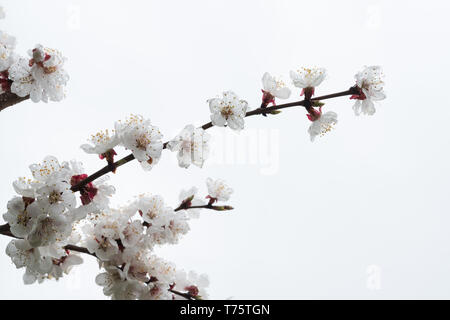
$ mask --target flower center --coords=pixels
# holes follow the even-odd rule
[[[325,135],[325,134],[329,132],[333,129],[336,122],[332,121],[328,122],[325,122],[321,124],[321,131],[320,135],[321,137]]]
[[[234,106],[230,105],[228,105],[224,107],[221,109],[221,113],[224,118],[228,119],[228,117],[230,117],[233,113]]]
[[[144,135],[139,136],[136,140],[136,146],[138,149],[143,150],[145,151],[147,147],[150,143],[150,141],[147,136],[143,134]]]
[[[49,196],[49,200],[50,204],[54,204],[57,203],[62,200],[61,197],[61,193],[56,191],[52,191]]]
[[[17,220],[18,224],[25,226],[27,225],[30,219],[30,216],[29,218],[26,211],[24,211],[23,214],[18,215]]]

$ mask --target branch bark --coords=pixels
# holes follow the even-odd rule
[[[28,95],[24,97],[20,97],[13,93],[9,92],[5,92],[5,93],[0,94],[0,111],[1,111],[9,107],[19,103],[23,101],[27,100],[30,98],[29,95]]]

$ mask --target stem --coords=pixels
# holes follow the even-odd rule
[[[73,245],[68,245],[63,248],[70,251],[73,251],[86,254],[93,256],[97,258],[97,257],[94,253],[90,253],[88,249],[86,248]]]
[[[111,163],[106,166],[100,170],[86,178],[76,185],[70,188],[74,192],[81,191],[84,186],[92,182],[102,176],[110,172],[112,172],[119,167],[135,159],[134,155],[132,154],[129,155],[114,163]]]
[[[175,212],[182,211],[180,210],[199,209],[208,209],[218,211],[226,211],[233,210],[234,208],[230,206],[214,206],[210,204],[199,206],[191,206],[187,207],[186,205],[182,203],[178,208],[174,209]]]
[[[317,101],[330,99],[340,97],[357,94],[360,93],[355,85],[354,87],[352,87],[348,90],[341,92],[333,94],[323,96],[314,98],[311,98],[311,101]]]
[[[180,296],[188,300],[198,300],[190,294],[188,293],[184,293],[171,289],[168,290],[168,291],[175,294]]]
[[[247,112],[245,117],[248,117],[263,114],[269,114],[274,111],[276,111],[287,108],[302,106],[306,108],[311,107],[311,101],[317,101],[330,99],[345,96],[356,94],[359,92],[356,86],[345,91],[319,97],[313,98],[311,100],[303,100],[295,102],[274,106],[267,108],[258,108],[252,111]],[[81,191],[83,187],[89,183],[110,172],[114,172],[117,168],[135,159],[134,155],[130,154],[114,163],[109,164],[103,168],[88,177],[70,189],[74,192]],[[213,126],[212,122],[204,124],[201,128],[205,130],[212,128]],[[168,142],[164,142],[163,149],[166,149]]]
[[[24,97],[20,97],[13,93],[9,92],[5,92],[5,93],[0,94],[0,111],[1,111],[9,107],[26,100],[30,98],[29,95],[28,95]]]

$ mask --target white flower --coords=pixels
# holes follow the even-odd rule
[[[6,253],[11,259],[17,269],[26,267],[26,271],[23,278],[25,284],[31,284],[38,280],[40,282],[42,282],[46,274],[51,271],[52,265],[52,260],[48,257],[42,256],[38,248],[32,248],[28,242],[28,241],[20,239],[21,240],[12,240],[8,245],[6,249]]]
[[[144,293],[145,285],[141,282],[133,280],[129,280],[125,279],[122,272],[117,268],[113,267],[109,267],[106,272],[100,274],[96,277],[95,281],[97,285],[104,287],[103,291],[106,296],[110,296],[114,300],[134,300],[139,299],[142,294]]]
[[[83,263],[83,259],[78,255],[74,254],[68,254],[70,255],[65,255],[60,258],[53,261],[53,265],[52,269],[49,273],[49,275],[57,280],[63,276],[64,274],[68,274],[72,268],[73,266],[82,264]]]
[[[56,179],[48,183],[44,186],[40,188],[36,191],[37,201],[42,208],[43,211],[52,216],[63,214],[67,210],[73,210],[76,206],[76,199],[74,194],[71,190],[71,185],[67,182]]]
[[[161,245],[164,244],[176,244],[179,240],[181,236],[187,234],[190,228],[187,222],[188,218],[184,212],[175,212],[171,209],[164,212],[164,214],[157,218],[152,220],[152,222],[147,228],[146,233],[150,245],[157,244]]]
[[[10,224],[10,229],[12,234],[17,237],[22,238],[26,237],[31,231],[35,224],[40,212],[35,206],[27,205],[21,197],[15,197],[8,202],[7,207],[8,211],[3,215],[3,219]]]
[[[45,183],[55,178],[55,174],[61,173],[62,168],[59,162],[56,157],[52,156],[47,156],[41,163],[33,164],[29,166],[33,176],[36,180]]]
[[[39,216],[35,225],[33,229],[27,238],[31,246],[34,247],[47,246],[54,243],[59,239],[63,239],[68,237],[71,232],[71,222],[65,215],[59,214],[61,215],[49,216],[44,214]]]
[[[68,81],[69,77],[63,67],[65,60],[61,53],[53,49],[43,47],[42,45],[37,45],[34,49],[29,52],[32,59],[28,61],[23,58],[18,59],[9,69],[9,77],[13,82],[11,86],[11,91],[21,97],[29,95],[33,102],[37,102],[41,101],[48,102],[48,100],[55,101],[61,101],[64,97],[64,88]]]
[[[233,192],[233,190],[226,185],[224,181],[220,179],[214,180],[210,178],[209,177],[206,181],[209,196],[213,199],[215,199],[219,201],[228,201],[230,197]]]
[[[13,187],[17,194],[22,195],[20,196],[31,198],[35,198],[36,196],[36,190],[43,186],[44,185],[43,183],[36,180],[28,179],[25,177],[21,177],[19,178],[13,182]]]
[[[161,196],[157,195],[140,195],[136,202],[136,207],[145,222],[152,223],[153,220],[162,215],[168,210],[171,210],[165,206],[164,200]]]
[[[115,255],[119,253],[119,246],[117,240],[120,240],[122,226],[128,217],[122,217],[119,211],[112,210],[110,211],[103,212],[93,226],[87,227],[84,230],[88,236],[86,243],[87,248],[91,253],[95,253],[98,258],[103,261],[108,261]]]
[[[119,252],[118,245],[116,240],[109,238],[103,237],[99,237],[101,238],[89,239],[86,242],[86,246],[90,253],[94,253],[98,258],[103,261],[107,261],[113,257],[113,256]]]
[[[211,136],[201,128],[196,128],[192,125],[187,125],[182,131],[182,132],[167,144],[170,151],[178,152],[177,156],[178,160],[179,166],[183,168],[188,168],[191,163],[201,168],[203,165],[209,154],[209,147],[208,143]]]
[[[312,89],[312,94],[314,94],[314,88],[320,85],[326,77],[326,70],[323,68],[305,68],[303,67],[296,71],[290,71],[290,76],[292,80],[294,85],[299,88],[306,89]],[[304,89],[301,94],[304,95]]]
[[[16,54],[14,52],[16,44],[16,40],[15,37],[11,36],[8,34],[2,31],[0,31],[0,72],[5,71],[14,63],[17,58]]]
[[[286,99],[290,98],[291,91],[285,84],[283,81],[275,79],[275,77],[272,77],[267,71],[263,76],[262,80],[263,88],[263,103],[266,107],[269,103],[273,103],[275,106],[275,98]]]
[[[154,244],[176,243],[181,235],[185,234],[189,231],[189,227],[187,223],[188,218],[186,216],[184,212],[175,212],[172,208],[165,205],[163,198],[157,195],[141,195],[132,206],[139,212],[145,222],[146,227],[147,243],[148,247],[152,247]]]
[[[238,131],[244,129],[244,120],[247,110],[248,104],[245,100],[240,100],[234,92],[230,91],[223,92],[223,98],[217,98],[209,99],[208,101],[211,113],[211,120],[213,125],[223,127],[227,125],[232,129]]]
[[[21,57],[14,62],[10,67],[8,71],[9,73],[9,79],[13,81],[11,85],[11,92],[16,94],[21,97],[24,97],[30,94],[35,87],[35,81],[32,76],[30,72],[31,72],[31,68],[29,65],[29,59]]]
[[[149,265],[149,261],[147,258],[147,254],[150,252],[146,246],[144,242],[140,242],[134,245],[130,245],[122,250],[120,255],[116,256],[117,259],[110,260],[108,264],[115,265],[122,265],[123,277],[129,279],[141,281],[146,283],[150,280],[150,276],[148,274]],[[136,223],[141,221],[135,220]]]
[[[124,227],[120,233],[120,238],[122,242],[122,244],[126,247],[133,247],[143,240],[144,228],[141,221],[137,220],[136,220],[132,222],[128,222]]]
[[[383,81],[384,75],[380,66],[370,66],[372,67],[367,67],[362,71],[355,75],[356,80],[356,84],[360,92],[360,93],[351,97],[351,99],[356,99],[353,109],[356,115],[360,115],[361,113],[367,115],[373,115],[376,111],[374,101],[384,100],[386,96],[383,90],[384,83]]]
[[[91,136],[89,140],[93,145],[85,144],[81,145],[82,150],[89,154],[96,154],[101,155],[106,153],[106,152],[111,150],[119,144],[120,142],[118,138],[115,134],[110,135],[109,130],[104,130],[106,131],[101,131]]]
[[[320,110],[317,114],[308,130],[312,142],[313,141],[315,140],[316,136],[320,135],[322,136],[326,133],[330,131],[337,122],[337,115],[335,112],[331,111],[327,112],[323,114],[322,113],[321,108]],[[311,121],[313,119],[309,117]]]
[[[139,115],[132,115],[123,122],[121,121],[116,122],[115,126],[115,130],[123,146],[128,149],[131,150],[134,156],[140,163],[144,170],[151,170],[152,168],[160,159],[163,147],[162,139],[162,135],[158,128],[150,124],[150,120],[145,119]]]
[[[120,283],[126,280],[124,276],[120,269],[111,267],[106,270],[108,271],[99,274],[96,276],[95,281],[97,285],[104,287],[103,291],[106,296],[114,295],[116,291],[120,290]]]

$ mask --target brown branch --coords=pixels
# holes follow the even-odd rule
[[[169,289],[169,292],[173,293],[182,297],[188,300],[201,300],[200,298],[192,296],[189,292],[188,294],[188,292],[184,293],[171,289]]]
[[[73,251],[86,254],[93,256],[97,258],[97,257],[94,253],[88,252],[90,251],[86,248],[73,245],[68,245],[64,247],[64,249],[69,251]]]
[[[84,186],[104,175],[110,172],[114,172],[117,168],[135,159],[134,155],[132,154],[129,155],[114,163],[111,163],[106,166],[100,170],[89,176],[76,185],[70,188],[73,192],[77,192],[81,190]]]
[[[19,238],[13,235],[10,229],[10,225],[8,224],[4,224],[6,225],[1,225],[0,228],[0,234],[10,237],[17,238],[15,239],[19,239]]]
[[[0,94],[0,111],[1,111],[9,107],[19,103],[26,100],[30,98],[29,95],[28,95],[24,97],[20,97],[13,93],[9,92],[5,92],[5,93]]]
[[[234,210],[234,208],[230,206],[224,205],[226,206],[214,206],[210,204],[199,206],[187,206],[187,205],[183,203],[177,208],[173,210],[176,212],[181,211],[181,210],[200,209],[206,209],[218,211],[227,211]]]

